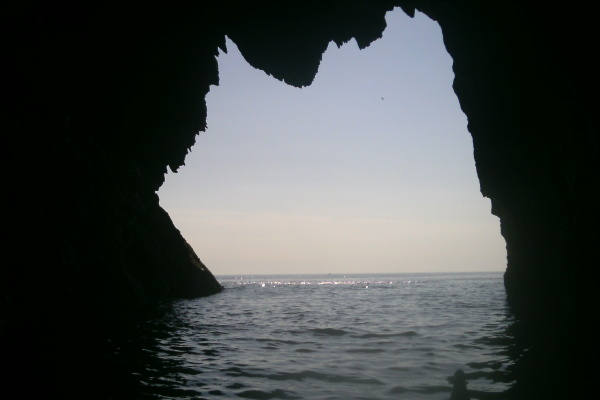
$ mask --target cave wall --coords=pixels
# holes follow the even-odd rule
[[[369,2],[319,2],[312,8],[305,2],[300,6],[268,9],[248,5],[240,15],[230,15],[226,31],[250,64],[291,85],[302,87],[310,84],[318,68],[321,56],[330,41],[339,45],[354,38],[362,49],[381,36],[385,26],[384,13],[398,6],[410,16],[421,11],[440,24],[446,48],[453,59],[455,78],[453,85],[463,111],[468,118],[468,129],[473,138],[475,160],[482,194],[491,199],[492,213],[500,217],[502,234],[507,242],[507,267],[505,281],[509,302],[519,317],[540,327],[552,326],[563,333],[584,317],[590,304],[594,304],[593,289],[585,284],[585,278],[595,270],[599,192],[597,183],[598,119],[592,100],[598,88],[598,64],[593,55],[598,42],[598,30],[585,6],[566,8],[544,6],[534,2],[513,3],[498,1],[481,3],[466,1],[399,1]]]
[[[32,321],[31,315],[68,319],[74,315],[110,315],[117,310],[161,299],[212,294],[221,288],[160,207],[156,193],[168,168],[175,171],[182,166],[198,132],[205,129],[207,112],[204,98],[211,85],[218,84],[217,52],[225,49],[225,35],[230,36],[250,64],[287,83],[301,87],[311,84],[329,41],[339,45],[354,38],[362,49],[381,36],[385,26],[384,14],[399,5],[409,16],[422,11],[441,25],[446,48],[454,60],[454,88],[469,124],[482,194],[492,200],[492,212],[500,218],[508,259],[505,282],[511,307],[543,349],[562,348],[567,363],[573,336],[588,344],[594,335],[584,326],[596,301],[591,277],[597,266],[595,245],[598,241],[598,114],[592,99],[598,91],[597,26],[588,3],[551,7],[533,2],[410,0],[349,1],[333,0],[293,2],[191,2],[150,5],[74,2],[57,7],[47,2],[25,2],[3,5],[0,14],[2,134],[1,159],[4,166],[5,222],[2,227],[5,257],[0,284],[3,333]]]
[[[22,315],[30,313],[45,315],[68,315],[70,307],[83,308],[90,315],[111,313],[162,299],[199,296],[218,292],[221,287],[183,238],[159,203],[156,193],[168,168],[175,171],[182,165],[197,133],[205,128],[206,110],[204,99],[210,85],[219,83],[215,55],[225,38],[212,27],[198,26],[191,21],[199,12],[178,14],[185,10],[146,6],[75,3],[58,8],[48,2],[8,4],[2,14],[2,47],[4,54],[2,69],[2,161],[7,173],[5,188],[9,223],[3,226],[8,262],[3,270],[2,289],[2,317],[12,326],[22,325]]]
[[[508,293],[518,311],[532,315],[557,296],[546,296],[589,268],[588,260],[593,260],[593,244],[598,236],[596,232],[598,193],[597,177],[598,121],[591,100],[598,86],[597,64],[592,55],[597,43],[597,30],[583,10],[539,7],[533,2],[521,3],[517,6],[503,2],[488,2],[482,4],[466,1],[382,1],[378,2],[353,2],[330,14],[325,6],[315,13],[299,8],[290,22],[282,12],[275,18],[259,9],[246,10],[243,19],[231,24],[227,32],[250,64],[292,85],[300,87],[310,84],[318,68],[320,56],[330,41],[340,44],[354,38],[362,49],[380,37],[385,26],[384,14],[394,6],[399,6],[411,16],[419,10],[440,24],[446,47],[453,59],[454,89],[468,120],[468,128],[473,138],[475,159],[482,194],[492,200],[492,212],[500,218],[507,245],[508,261],[506,280]]]

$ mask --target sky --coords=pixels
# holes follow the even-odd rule
[[[398,9],[386,14],[387,26],[382,38],[361,51],[354,40],[339,48],[331,42],[312,85],[301,89],[289,86],[248,65],[233,42],[227,40],[227,52],[218,56],[220,83],[207,94],[208,129],[200,133],[180,172],[168,174],[159,195],[162,206],[201,259],[215,275],[350,273],[389,273],[503,271],[506,267],[505,241],[500,234],[500,220],[491,214],[490,200],[481,196],[473,156],[472,139],[466,128],[467,120],[452,89],[452,61],[444,47],[440,27],[421,13],[411,19]]]

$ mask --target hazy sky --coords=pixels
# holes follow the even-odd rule
[[[228,53],[219,55],[220,84],[207,95],[208,129],[197,137],[197,142],[178,174],[168,174],[159,194],[161,203],[201,259],[216,274],[412,272],[466,271],[504,271],[506,264],[505,240],[500,235],[499,220],[490,213],[490,200],[481,196],[473,159],[472,139],[466,128],[467,122],[452,88],[452,60],[444,48],[439,26],[420,13],[412,20],[398,9],[387,14],[388,26],[382,38],[361,52],[353,40],[339,49],[332,42],[324,56],[317,76],[312,86],[300,89],[289,86],[248,65],[230,40],[227,44]]]

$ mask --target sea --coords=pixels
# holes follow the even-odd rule
[[[154,310],[151,316],[136,324],[135,339],[114,343],[114,356],[122,359],[121,365],[135,381],[138,397],[150,399],[307,399],[318,400],[351,399],[449,399],[452,388],[452,377],[459,368],[466,373],[469,389],[484,393],[499,393],[507,391],[514,383],[510,372],[514,361],[511,355],[513,317],[508,310],[501,272],[413,274],[216,276],[225,289],[220,293],[207,297],[169,302]]]

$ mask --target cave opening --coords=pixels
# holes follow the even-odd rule
[[[253,64],[296,83],[312,79],[324,39],[354,37],[367,44],[382,32],[381,15],[393,2],[301,2],[293,13],[266,3],[264,10],[252,2],[237,9],[230,3],[194,2],[187,6],[129,7],[78,3],[58,8],[35,3],[9,8],[2,25],[6,47],[3,126],[6,170],[10,171],[7,189],[11,217],[6,225],[7,267],[2,282],[3,372],[2,395],[18,388],[16,398],[96,392],[98,388],[119,393],[121,378],[109,380],[102,373],[105,351],[118,356],[120,346],[107,344],[104,334],[114,327],[125,333],[120,323],[132,309],[167,299],[218,294],[200,299],[176,301],[174,311],[190,316],[188,304],[195,301],[199,328],[217,327],[214,337],[222,337],[222,310],[232,316],[229,333],[235,334],[241,325],[236,317],[262,310],[264,316],[248,324],[267,328],[276,312],[229,297],[240,312],[232,313],[219,301],[238,292],[223,289],[202,265],[159,204],[155,194],[167,166],[177,169],[205,120],[204,96],[217,77],[214,56],[226,33],[237,40]],[[459,248],[472,257],[487,236],[481,232],[456,245],[467,217],[439,219],[444,209],[477,210],[487,218],[499,244],[485,255],[497,254],[497,271],[505,268],[504,242],[487,200],[480,196],[464,116],[458,133],[437,118],[445,113],[434,106],[442,93],[433,89],[435,101],[421,101],[408,82],[423,90],[437,76],[421,61],[414,70],[393,62],[389,49],[377,60],[377,49],[391,38],[404,61],[403,44],[414,44],[421,55],[424,35],[392,34],[393,18],[406,18],[406,28],[417,24],[395,11],[383,39],[357,54],[380,64],[352,76],[358,60],[346,55],[356,50],[353,41],[338,51],[332,43],[313,86],[298,91],[253,69],[239,70],[226,64],[236,55],[235,44],[220,58],[222,84],[209,95],[209,125],[178,175],[170,175],[160,195],[176,224],[209,267],[218,274],[270,272],[269,265],[279,272],[352,270],[355,265],[383,272],[390,266],[433,269],[431,259],[411,263],[401,257],[408,250],[466,267],[465,259],[448,257]],[[593,52],[597,34],[590,7],[556,8],[526,2],[515,7],[444,1],[438,2],[400,2],[410,15],[416,7],[442,24],[447,48],[455,58],[456,89],[473,134],[482,189],[492,200],[507,243],[509,264],[505,278],[506,294],[496,274],[496,304],[509,305],[518,323],[510,327],[519,345],[530,346],[524,357],[509,348],[520,387],[532,386],[515,398],[571,398],[591,389],[591,369],[582,368],[595,344],[594,330],[585,324],[595,303],[592,274],[597,245],[597,125],[592,99],[598,85]],[[503,336],[490,334],[490,321],[504,312],[473,312],[465,304],[464,290],[456,296],[442,296],[442,308],[452,304],[481,323],[483,337],[467,343],[461,338],[450,351],[478,350],[482,344],[510,343]],[[320,325],[306,330],[307,340],[320,345],[324,335],[342,339],[374,337],[353,319],[333,327],[328,313]],[[423,120],[438,128],[420,132],[393,120],[394,136],[382,134],[383,110],[398,119],[428,110]],[[472,183],[463,191],[453,178],[453,160],[467,161]],[[210,367],[216,353],[228,348],[236,361],[243,346],[227,344],[199,352]],[[326,80],[328,69],[344,83],[325,92],[331,97],[309,98]],[[405,316],[406,306],[393,308],[385,296],[379,322]],[[433,397],[460,362],[453,358],[430,388]],[[194,333],[168,325],[166,332],[175,332],[168,355],[181,354],[181,332]],[[313,296],[303,294],[289,308],[314,317],[315,307],[298,310]],[[385,386],[389,396],[406,392],[393,373]],[[446,183],[457,194],[472,193],[479,207],[441,190]],[[266,350],[257,334],[257,357],[285,347],[273,342]],[[421,333],[409,326],[398,335],[412,345]],[[277,49],[291,38],[300,46],[280,57]],[[382,66],[394,68],[395,77],[408,77],[405,87],[386,76]],[[257,76],[285,93],[269,97],[267,83],[252,81]],[[243,110],[250,110],[263,130],[242,119]],[[448,59],[448,77],[444,84],[456,105]],[[151,368],[157,382],[174,371]],[[430,354],[423,354],[424,376],[431,373]],[[430,210],[421,215],[406,206],[409,201]],[[389,354],[359,347],[349,354]],[[369,300],[374,287],[351,291]],[[345,313],[351,318],[370,315],[369,309]],[[242,374],[230,364],[213,371]],[[443,344],[449,333],[443,326],[435,337]],[[463,157],[449,158],[464,139]],[[273,162],[276,158],[295,163],[295,170]],[[332,118],[331,105],[343,110],[340,119]],[[265,378],[282,378],[279,365]],[[269,399],[282,393],[279,389],[258,396]],[[219,129],[219,124],[235,122],[242,127]],[[371,99],[370,105],[353,106],[356,99]],[[468,325],[451,311],[440,314]],[[316,111],[325,111],[329,124],[323,124]],[[410,218],[430,222],[417,229]],[[442,132],[453,138],[446,142],[433,134]],[[175,376],[174,387],[191,378]],[[207,337],[189,338],[204,347]],[[433,238],[455,238],[444,246]],[[423,154],[432,155],[433,161],[416,161]],[[487,364],[496,380],[496,362]],[[236,102],[246,97],[249,101],[235,110]],[[258,285],[256,299],[268,292]],[[386,83],[379,86],[368,80],[376,77]],[[298,68],[287,62],[297,54]],[[228,84],[242,91],[226,93]],[[406,145],[422,140],[422,148]],[[160,362],[164,347],[153,357]],[[297,152],[308,148],[308,158]]]
[[[353,40],[339,48],[331,42],[312,85],[298,90],[251,67],[229,39],[226,53],[218,55],[220,86],[213,86],[207,97],[208,129],[199,135],[183,169],[168,175],[159,193],[162,204],[184,236],[216,275],[242,274],[313,273],[503,271],[506,266],[505,241],[500,235],[499,220],[490,213],[490,201],[481,195],[474,163],[472,140],[453,88],[452,61],[444,46],[440,26],[420,12],[412,19],[398,9],[386,15],[387,27],[382,38],[361,51]]]

